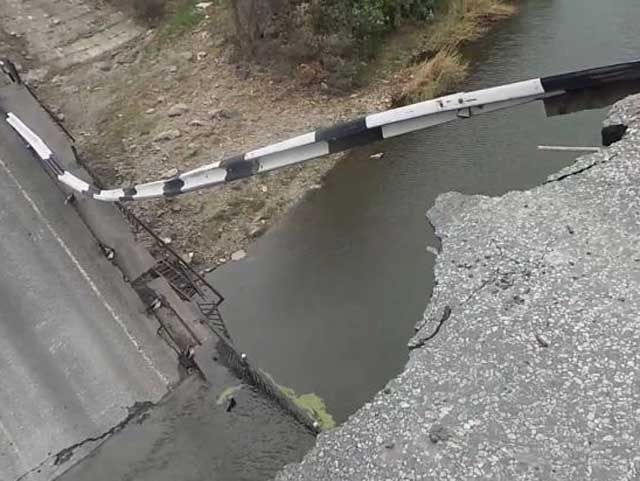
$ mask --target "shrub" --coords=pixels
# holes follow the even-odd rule
[[[132,0],[132,6],[137,17],[148,22],[155,22],[164,16],[166,9],[167,0]]]
[[[423,22],[431,18],[439,0],[230,0],[235,10],[255,9],[255,14],[245,16],[253,21],[260,19],[251,29],[250,39],[246,32],[248,27],[238,20],[236,28],[243,51],[248,52],[256,59],[264,59],[287,64],[296,71],[300,71],[299,65],[317,61],[326,72],[316,77],[325,81],[335,90],[349,90],[356,81],[360,67],[376,53],[384,36],[394,30],[404,21]],[[304,67],[302,71],[309,72]]]

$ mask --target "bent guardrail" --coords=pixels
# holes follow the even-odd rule
[[[100,201],[115,202],[177,196],[189,192],[223,184],[371,143],[457,120],[464,119],[536,101],[544,101],[548,115],[560,115],[580,110],[603,107],[630,93],[640,91],[640,60],[518,82],[470,92],[462,92],[366,116],[352,121],[321,129],[220,161],[205,165],[171,178],[113,189],[99,189],[62,168],[51,150],[34,131],[12,112],[5,113],[5,119],[26,142],[35,150],[42,162],[63,184],[77,192]],[[2,66],[11,73],[10,62],[4,61]]]

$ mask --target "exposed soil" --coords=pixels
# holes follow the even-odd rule
[[[4,27],[18,31],[7,51],[19,45],[30,60],[27,77],[75,134],[83,160],[102,186],[115,187],[167,176],[241,152],[272,143],[317,127],[385,108],[400,85],[411,80],[411,71],[401,68],[381,73],[378,82],[349,96],[333,96],[319,86],[305,86],[301,80],[279,76],[261,67],[237,62],[230,44],[228,27],[216,17],[215,5],[185,25],[169,24],[146,32],[136,25],[126,21],[108,5],[88,1],[81,4],[84,12],[96,26],[110,24],[104,19],[117,19],[117,36],[108,49],[94,50],[92,58],[78,53],[77,42],[57,45],[57,54],[53,56],[31,36],[26,17],[17,18],[8,7],[0,6],[0,21]],[[158,231],[201,268],[212,268],[231,259],[231,255],[261,235],[310,189],[318,187],[338,158],[334,156],[311,163],[239,182],[230,186],[188,194],[174,199],[138,202],[130,205],[136,213]],[[84,29],[78,35],[91,38],[84,25],[65,12],[78,6],[78,0],[66,0],[53,4],[44,0],[35,0],[29,3],[58,9],[61,21],[53,22],[57,12],[32,12],[30,16],[41,16],[51,28]],[[399,52],[383,53],[381,57],[415,58],[416,52],[403,51],[392,43]],[[82,62],[68,62],[65,49],[75,44],[73,52]],[[96,28],[95,35],[103,35],[107,27]],[[89,4],[94,14],[85,12]],[[7,47],[0,36],[0,46]]]

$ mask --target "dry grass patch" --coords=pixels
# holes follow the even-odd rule
[[[438,16],[439,20],[435,21],[424,34],[418,56],[426,59],[406,69],[405,77],[409,78],[398,91],[392,94],[392,106],[399,106],[426,100],[454,92],[465,79],[468,72],[468,64],[460,53],[460,49],[464,44],[476,40],[485,34],[496,22],[516,14],[516,5],[499,0],[452,0]]]
[[[468,65],[463,59],[459,52],[451,50],[441,50],[432,59],[414,67],[411,79],[405,86],[402,91],[393,97],[392,102],[394,106],[404,105],[421,101],[452,93],[463,80],[467,77]]]
[[[437,50],[458,47],[465,43],[478,39],[496,22],[514,15],[516,11],[516,5],[498,0],[454,0],[449,4],[446,12],[431,30],[427,45],[430,50]]]

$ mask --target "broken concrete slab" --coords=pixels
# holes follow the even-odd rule
[[[438,284],[412,343],[420,347],[413,350],[404,371],[341,427],[319,437],[318,443],[301,464],[291,465],[278,475],[277,480],[554,479],[633,479],[640,475],[638,408],[640,404],[640,328],[637,322],[640,302],[640,95],[617,104],[612,110],[617,123],[629,126],[622,140],[599,153],[582,157],[572,166],[551,177],[544,186],[495,198],[448,193],[440,196],[428,216],[443,244],[434,272]]]

